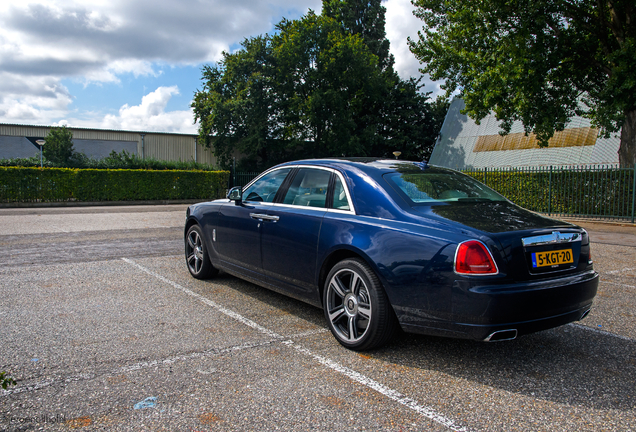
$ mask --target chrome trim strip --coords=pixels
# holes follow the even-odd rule
[[[335,173],[339,177],[344,189],[350,206],[350,210],[333,209],[323,208],[315,208],[328,211],[335,210],[339,212],[343,212],[356,215],[355,206],[351,197],[347,183],[342,173],[333,168],[315,165],[293,164],[295,165],[288,165],[280,167],[275,167],[265,171],[256,177],[242,188],[243,191],[266,174],[275,170],[290,168],[292,169],[297,168],[311,168],[323,170]],[[288,204],[276,203],[269,203],[275,206],[287,206],[295,208],[309,208],[306,206],[293,206]]]
[[[265,175],[276,170],[289,168],[293,170],[296,166],[295,165],[293,166],[289,166],[277,167],[271,168],[265,171],[264,171],[249,182],[241,188],[242,190],[243,191],[249,187],[255,182]]]
[[[271,205],[270,209],[275,210],[283,208],[294,209],[299,210],[297,209],[310,210],[325,212],[329,210],[331,210],[324,207],[304,206],[290,204],[278,203],[271,203]]]
[[[251,213],[250,212],[250,217],[254,219],[265,220],[273,221],[275,222],[279,220],[279,216],[265,214]]]
[[[532,246],[536,246],[550,244],[569,243],[583,240],[581,233],[562,233],[558,231],[553,231],[551,234],[522,238],[522,243],[524,247]]]

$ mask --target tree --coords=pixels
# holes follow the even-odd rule
[[[381,104],[386,83],[378,66],[378,57],[372,54],[360,36],[343,32],[340,24],[333,19],[325,16],[318,16],[311,12],[298,21],[283,20],[278,26],[279,33],[271,37],[279,85],[277,91],[281,113],[279,121],[282,126],[282,139],[296,139],[298,144],[308,148],[313,156],[339,156],[363,154],[368,143],[374,140],[377,132],[377,123],[371,118]]]
[[[434,102],[430,102],[429,93],[422,93],[420,81],[413,78],[407,81],[395,77],[394,86],[388,94],[381,114],[383,119],[378,134],[382,138],[376,147],[369,153],[375,156],[392,158],[395,150],[402,152],[400,158],[407,160],[428,160],[434,147],[442,125],[450,104],[446,98],[438,97]]]
[[[203,67],[203,89],[196,92],[192,105],[202,144],[212,145],[221,165],[226,166],[237,153],[247,155],[241,162],[241,169],[261,169],[282,161],[308,157],[347,156],[385,156],[398,149],[418,159],[433,144],[439,129],[432,130],[427,95],[420,93],[420,84],[415,81],[402,81],[393,70],[384,31],[384,9],[378,0],[369,1],[368,18],[352,20],[351,16],[367,16],[356,8],[363,8],[365,2],[325,0],[323,10],[330,12],[317,15],[312,11],[297,20],[283,20],[277,25],[275,34],[246,39],[235,53],[224,53],[219,65]]]
[[[432,79],[446,79],[447,96],[459,89],[466,103],[465,113],[478,121],[492,111],[501,122],[502,133],[509,133],[513,121],[521,121],[527,133],[536,133],[540,146],[547,146],[549,138],[557,131],[563,130],[567,122],[575,115],[586,116],[605,136],[622,129],[619,159],[622,166],[636,163],[636,30],[635,4],[633,0],[452,0],[413,0],[416,15],[426,24],[417,41],[409,40],[410,49],[424,65],[422,71],[430,74]]]
[[[59,128],[52,127],[45,139],[46,142],[43,148],[43,154],[46,159],[56,164],[64,166],[69,164],[74,154],[72,139],[73,137],[71,131],[66,128],[66,126]]]
[[[200,136],[202,141],[213,145],[221,164],[227,164],[236,152],[248,155],[253,169],[259,169],[287,159],[333,155],[357,154],[364,151],[363,143],[374,135],[376,125],[357,121],[380,100],[381,75],[377,67],[377,57],[371,54],[359,35],[344,34],[336,20],[316,15],[311,11],[299,20],[284,20],[276,26],[278,33],[244,40],[242,49],[232,54],[224,53],[219,66],[205,66],[203,72],[204,89],[196,92],[193,104],[195,120],[200,122]]]
[[[372,53],[378,57],[378,64],[383,69],[392,69],[394,62],[393,56],[389,54],[390,43],[386,37],[385,26],[385,18],[386,8],[381,5],[381,0],[323,0],[322,15],[335,19],[349,34],[357,34],[361,36],[364,42]]]
[[[213,145],[220,164],[226,167],[236,153],[247,155],[256,163],[257,157],[264,162],[278,157],[269,154],[279,152],[277,139],[280,135],[278,122],[276,121],[278,108],[274,86],[277,84],[272,70],[273,62],[271,40],[268,35],[247,39],[242,44],[242,49],[233,54],[223,53],[223,59],[218,66],[204,66],[202,80],[204,84],[203,89],[196,92],[192,105],[195,115],[195,121],[200,121],[199,130],[201,142],[208,146]]]

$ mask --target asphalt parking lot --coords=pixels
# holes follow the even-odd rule
[[[0,430],[162,430],[177,431],[234,430],[539,431],[636,431],[636,227],[583,222],[593,240],[593,258],[602,280],[593,310],[584,321],[505,342],[491,344],[404,334],[383,349],[359,354],[342,348],[329,333],[320,310],[222,273],[208,282],[190,278],[182,257],[185,205],[72,208],[0,209],[0,370],[8,371],[19,383],[0,393]]]

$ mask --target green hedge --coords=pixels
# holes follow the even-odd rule
[[[0,167],[0,202],[6,203],[15,202],[103,201],[127,201],[201,199],[215,199],[223,196],[228,182],[229,172],[225,171],[139,170],[113,170],[91,169],[45,168]]]
[[[632,218],[636,192],[634,187],[636,171],[632,168],[594,167],[560,168],[541,167],[541,168],[463,171],[467,174],[484,183],[517,204],[533,211],[554,214],[622,218]]]

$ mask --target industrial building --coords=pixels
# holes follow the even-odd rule
[[[67,127],[73,135],[73,144],[74,150],[92,158],[104,158],[114,151],[118,153],[123,150],[141,157],[170,161],[193,161],[215,165],[216,159],[210,149],[204,147],[198,143],[198,135],[154,132],[107,130]],[[52,126],[37,126],[0,123],[0,159],[24,158],[40,155],[40,147],[35,141],[46,138]]]
[[[550,139],[548,148],[540,148],[533,133],[526,136],[521,122],[515,122],[509,134],[504,136],[499,135],[500,121],[492,114],[485,118],[477,125],[474,120],[460,112],[466,107],[464,101],[456,97],[452,102],[441,130],[439,138],[430,158],[430,163],[459,170],[491,168],[517,167],[562,166],[607,164],[618,165],[618,153],[620,138],[616,134],[609,138],[599,137],[597,129],[591,127],[589,119],[578,117],[573,118],[562,132],[558,132]]]

